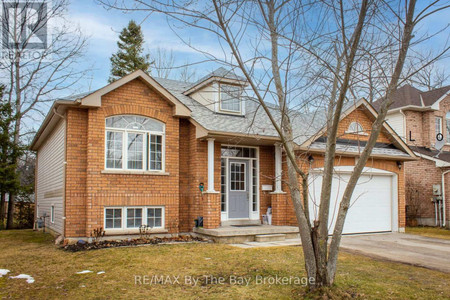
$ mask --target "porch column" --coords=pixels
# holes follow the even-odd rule
[[[282,193],[282,180],[281,182],[282,176],[282,153],[281,144],[277,143],[276,145],[275,143],[275,188],[274,193]]]
[[[211,193],[212,192],[216,192],[214,188],[214,138],[209,138],[207,139],[208,143],[208,181],[207,192]]]

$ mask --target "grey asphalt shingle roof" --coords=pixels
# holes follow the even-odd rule
[[[184,104],[192,110],[191,117],[205,128],[211,131],[252,134],[263,136],[278,137],[277,133],[262,107],[247,103],[245,117],[241,116],[227,115],[214,112],[190,97],[183,94],[184,91],[190,87],[191,83],[159,78],[153,78]],[[325,110],[321,110],[314,113],[308,114],[302,114],[298,112],[292,112],[290,116],[294,131],[294,139],[297,144],[301,144],[320,130],[326,123],[326,115]],[[268,104],[272,114],[278,122],[282,118],[279,112],[273,105]]]
[[[278,134],[266,113],[260,104],[256,104],[250,100],[246,100],[245,115],[243,116],[229,115],[215,112],[197,101],[191,97],[183,94],[183,93],[197,83],[179,81],[153,77],[157,82],[187,107],[191,110],[191,118],[198,123],[208,131],[221,132],[239,135],[246,134],[264,137],[278,138]],[[327,113],[326,109],[319,109],[311,113],[302,113],[297,110],[290,110],[289,115],[293,129],[294,141],[297,145],[301,145],[310,138],[319,138],[321,129],[326,125]],[[223,68],[219,68],[201,80],[206,80],[211,77],[222,77],[227,76],[232,79],[245,80],[235,75]],[[401,150],[395,149],[374,149],[374,154],[383,154],[403,156],[409,156]],[[266,103],[277,123],[281,123],[281,115],[279,110],[274,104]],[[356,148],[351,145],[338,145],[338,150],[344,150],[348,152],[359,152],[362,148]],[[70,96],[60,99],[73,101],[87,96],[95,91],[88,92]],[[321,141],[316,141],[310,146],[311,149],[324,150],[325,144]],[[345,111],[351,107],[355,103],[347,103],[342,110]]]
[[[197,85],[213,77],[218,77],[228,79],[243,81],[246,81],[246,79],[242,77],[237,75],[232,71],[226,69],[222,67],[220,67],[203,77],[198,80],[190,85],[189,88]]]
[[[389,109],[391,110],[408,106],[426,107],[432,105],[450,90],[450,85],[435,89],[424,92],[408,84],[406,84],[395,91],[393,95],[394,101]],[[383,101],[383,98],[376,100],[373,105],[378,111]]]
[[[385,155],[401,157],[408,157],[410,155],[399,149],[395,149],[382,147],[374,147],[372,151],[372,155]],[[346,144],[336,143],[336,151],[339,152],[362,153],[364,146],[359,146]],[[311,150],[319,150],[324,151],[326,148],[326,143],[322,142],[313,142],[308,148]]]

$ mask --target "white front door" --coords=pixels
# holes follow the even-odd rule
[[[229,181],[228,185],[229,209],[229,219],[240,219],[249,218],[249,189],[250,191],[249,182],[249,161],[245,160],[229,159]]]
[[[393,176],[385,175],[371,175],[367,174],[361,176],[355,189],[352,197],[350,207],[344,225],[343,233],[353,233],[376,232],[392,231],[393,215],[393,204]],[[329,229],[330,235],[333,231],[339,209],[339,205],[351,174],[336,173],[333,178],[331,197],[330,202]],[[317,219],[318,213],[322,182],[322,175],[311,173],[310,178],[309,192],[310,214],[311,220]]]

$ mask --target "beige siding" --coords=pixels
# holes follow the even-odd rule
[[[46,219],[46,227],[58,233],[63,234],[64,228],[63,215],[64,217],[64,173],[65,149],[65,137],[66,125],[65,120],[61,120],[47,139],[40,147],[37,154],[38,160],[37,170],[36,189],[38,212],[38,218],[45,214],[49,217]],[[51,208],[53,205],[55,214],[53,224],[51,221]]]
[[[394,129],[401,138],[405,140],[406,137],[405,132],[404,124],[405,124],[404,120],[404,116],[400,113],[396,113],[388,115],[387,114],[386,119],[387,123]]]
[[[218,96],[218,88],[217,83],[215,83],[204,87],[201,89],[190,95],[191,97],[211,110],[214,111],[219,110],[215,107],[217,106]]]

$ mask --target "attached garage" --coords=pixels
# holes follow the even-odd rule
[[[377,169],[365,168],[363,174],[360,178],[352,196],[349,209],[344,226],[343,234],[360,233],[381,232],[398,231],[398,199],[397,178],[396,174],[386,171]],[[336,167],[333,179],[330,203],[329,231],[332,235],[339,209],[339,205],[348,182],[350,178],[353,167]],[[311,220],[317,219],[320,201],[320,197],[322,184],[322,175],[323,169],[315,169],[310,173],[309,192],[310,214]]]

